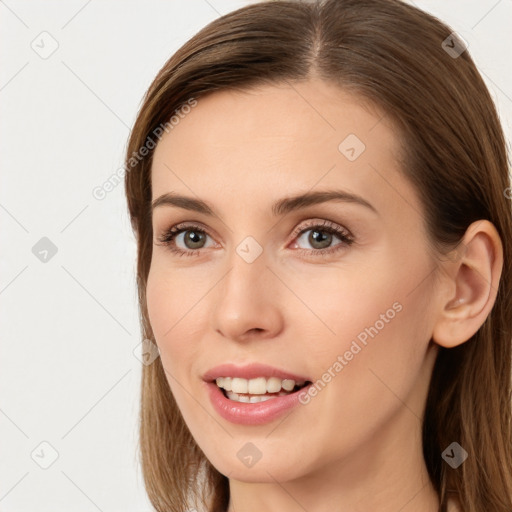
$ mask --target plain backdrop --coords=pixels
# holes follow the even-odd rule
[[[0,434],[0,512],[88,512],[101,511],[146,512],[152,510],[143,488],[137,449],[137,427],[141,369],[139,316],[135,283],[135,244],[127,214],[122,182],[99,201],[91,193],[121,167],[127,138],[143,95],[162,64],[188,39],[216,17],[253,2],[209,0],[177,1],[48,0],[44,2],[0,0],[0,101],[1,145],[0,230],[1,234],[0,283]],[[510,64],[512,5],[511,0],[421,0],[414,3],[447,23],[469,43],[469,50],[490,89],[499,111],[509,141],[512,131],[512,70]]]

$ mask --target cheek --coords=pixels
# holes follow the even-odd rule
[[[357,432],[371,435],[387,418],[406,404],[409,410],[420,418],[425,397],[424,392],[428,383],[427,375],[422,373],[430,337],[430,331],[427,295],[420,288],[413,293],[408,285],[388,283],[378,291],[375,287],[356,305],[347,303],[347,314],[331,321],[337,334],[329,345],[311,355],[311,359],[321,362],[321,381],[329,380],[331,372],[336,375],[325,388],[325,401],[337,405],[327,414],[331,417],[324,424],[333,428],[341,422],[345,428],[355,436]]]
[[[194,288],[188,285],[184,281],[179,272],[162,270],[157,265],[152,267],[149,273],[146,291],[147,306],[149,319],[155,338],[156,343],[159,347],[163,365],[166,370],[174,375],[184,366],[179,364],[180,362],[188,364],[193,355],[194,345],[187,342],[187,337],[193,336],[191,328],[195,324],[190,320],[197,318],[197,304],[201,296],[200,291],[194,292]]]
[[[172,328],[174,320],[174,316],[173,312],[176,310],[177,303],[176,294],[170,292],[175,284],[161,272],[155,271],[153,265],[149,273],[146,291],[146,296],[149,320],[156,339],[157,343],[161,343],[167,333]]]
[[[316,396],[312,396],[304,408],[306,417],[322,418],[321,422],[316,422],[314,439],[310,439],[311,448],[303,452],[305,459],[318,457],[324,461],[334,461],[349,454],[354,447],[363,446],[378,438],[392,418],[402,416],[410,418],[406,422],[409,426],[421,417],[428,387],[428,374],[423,372],[428,341],[427,329],[418,322],[418,315],[423,309],[419,301],[399,297],[400,304],[393,300],[398,296],[393,293],[389,293],[368,304],[360,303],[359,314],[334,323],[337,336],[332,336],[330,341],[324,336],[325,346],[311,346],[305,355],[314,367]],[[381,319],[382,313],[389,323]]]
[[[152,263],[148,277],[146,295],[149,320],[160,352],[161,361],[171,390],[180,408],[184,412],[195,405],[195,401],[190,399],[191,387],[200,384],[200,374],[204,367],[204,345],[202,341],[208,336],[209,298],[207,291],[212,287],[212,278],[207,269],[179,268],[170,265],[163,255],[158,255]]]
[[[305,355],[314,367],[315,377],[321,379],[320,390],[323,382],[328,383],[319,394],[330,394],[328,400],[338,404],[345,412],[352,411],[356,422],[359,413],[368,408],[368,414],[378,403],[385,408],[397,402],[396,396],[406,396],[417,378],[423,364],[431,332],[427,284],[417,285],[420,276],[429,274],[417,260],[400,261],[397,257],[376,259],[372,268],[357,272],[340,272],[329,279],[314,279],[304,278],[302,290],[297,282],[298,295],[307,297],[308,308],[317,316],[296,312],[296,320],[301,329],[301,338],[308,341],[307,346],[303,345]]]
[[[391,256],[382,253],[365,264],[353,265],[348,263],[336,268],[313,268],[287,273],[283,278],[289,285],[296,297],[290,296],[289,303],[295,303],[293,310],[294,318],[289,321],[292,328],[296,325],[312,332],[306,332],[300,337],[314,347],[331,345],[335,350],[343,348],[344,340],[349,340],[356,336],[366,328],[378,321],[380,326],[380,315],[389,310],[387,317],[394,318],[399,305],[393,309],[393,304],[402,301],[408,286],[404,281],[402,272]],[[321,338],[322,343],[313,343],[315,339]]]
[[[165,261],[165,256],[159,254],[154,257],[151,265],[146,289],[146,293],[149,318],[157,341],[166,341],[176,337],[177,332],[183,329],[182,325],[194,323],[192,321],[197,315],[200,308],[200,302],[204,295],[207,288],[204,273],[174,267]]]

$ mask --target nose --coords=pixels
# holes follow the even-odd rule
[[[283,311],[280,301],[283,296],[282,284],[267,266],[264,252],[252,262],[246,261],[235,252],[229,262],[230,266],[227,273],[216,288],[214,297],[213,320],[214,330],[227,339],[241,342],[253,339],[268,339],[277,336],[283,328]]]

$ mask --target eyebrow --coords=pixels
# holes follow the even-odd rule
[[[280,199],[272,205],[272,212],[274,216],[284,215],[292,211],[299,210],[312,205],[324,203],[330,201],[337,201],[357,204],[366,207],[378,215],[379,214],[375,207],[363,198],[355,194],[342,190],[329,190],[325,191],[320,191],[310,192]],[[169,205],[201,213],[210,216],[214,216],[214,208],[208,203],[202,200],[173,193],[165,193],[153,201],[151,208],[152,213],[158,207]]]

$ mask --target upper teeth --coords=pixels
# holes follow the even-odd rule
[[[282,388],[286,391],[292,391],[297,383],[300,386],[304,384],[304,382],[296,383],[293,379],[281,379],[274,377],[267,378],[261,377],[250,379],[226,377],[218,377],[216,380],[216,384],[227,391],[231,391],[235,393],[261,394],[270,393],[278,393]]]

